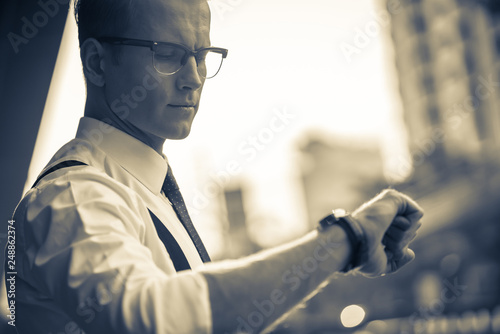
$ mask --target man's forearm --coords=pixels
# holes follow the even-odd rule
[[[209,287],[214,333],[234,332],[238,329],[242,331],[257,332],[266,327],[296,305],[312,292],[333,273],[345,267],[349,258],[351,249],[344,230],[338,226],[332,226],[328,231],[321,233],[314,231],[294,242],[238,260],[224,262],[208,266],[203,272]]]

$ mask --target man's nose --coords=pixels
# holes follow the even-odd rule
[[[203,84],[205,78],[201,77],[198,72],[198,66],[195,57],[191,55],[186,61],[186,62],[179,72],[178,79],[178,88],[182,90],[196,90],[200,88]]]

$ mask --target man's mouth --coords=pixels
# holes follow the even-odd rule
[[[182,105],[174,104],[170,104],[167,106],[178,108],[194,108],[195,106],[196,105],[188,104]]]

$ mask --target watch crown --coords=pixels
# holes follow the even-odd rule
[[[332,212],[336,218],[344,217],[349,214],[348,213],[345,209],[340,208],[332,210]]]

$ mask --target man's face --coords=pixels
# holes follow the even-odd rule
[[[199,107],[200,97],[205,79],[199,76],[195,59],[191,56],[185,65],[174,75],[161,75],[156,72],[152,63],[152,52],[148,47],[126,46],[109,46],[109,48],[120,48],[114,51],[119,53],[117,62],[108,61],[105,70],[106,79],[105,95],[108,103],[116,114],[129,126],[133,127],[147,137],[155,140],[162,139],[183,139],[189,134],[192,122]],[[205,0],[138,0],[139,10],[129,30],[121,34],[117,33],[114,37],[123,37],[181,44],[192,50],[210,46],[209,30],[210,16],[208,5]]]

